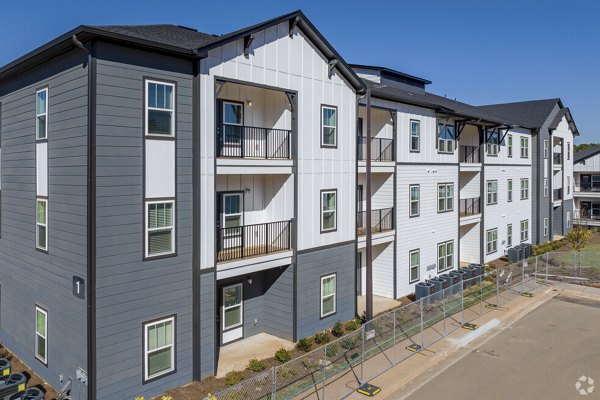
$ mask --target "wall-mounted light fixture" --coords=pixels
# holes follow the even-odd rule
[[[248,284],[251,285],[253,281],[251,276],[248,276],[247,279]]]
[[[247,103],[248,107],[252,107],[252,103],[253,104],[251,100],[248,100]]]

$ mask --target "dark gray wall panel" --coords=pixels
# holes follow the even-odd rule
[[[270,334],[289,340],[293,340],[293,295],[294,265],[289,266],[267,271],[265,275],[265,293],[264,298],[265,304],[264,327],[264,331]]]
[[[553,209],[552,226],[552,234],[555,235],[563,235],[564,233],[564,217],[563,217],[565,214],[563,205],[560,206]]]
[[[215,361],[216,335],[215,316],[217,311],[215,301],[216,297],[215,284],[215,273],[214,272],[202,273],[200,276],[200,325],[201,338],[200,361],[201,364],[200,369],[202,378],[215,375]]]

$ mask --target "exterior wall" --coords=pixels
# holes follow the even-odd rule
[[[182,385],[192,380],[192,169],[191,151],[192,145],[191,117],[192,111],[192,63],[108,44],[99,43],[97,67],[96,167],[97,171],[96,199],[97,205],[96,251],[97,303],[97,377],[98,399],[131,398],[138,396],[152,397],[167,388]],[[143,125],[144,77],[176,82],[176,199],[175,204],[176,256],[144,261],[144,136]],[[154,319],[176,315],[176,372],[143,385],[143,323]]]
[[[216,361],[217,357],[215,350],[218,339],[216,335],[217,328],[215,318],[215,314],[217,309],[216,300],[217,295],[215,277],[215,269],[203,270],[200,276],[200,315],[194,317],[199,319],[201,329],[200,334],[200,369],[201,377],[204,378],[214,375],[216,371]]]
[[[556,182],[556,188],[563,187],[563,199],[559,208],[553,211],[554,215],[552,227],[552,233],[555,235],[565,235],[569,232],[573,225],[573,208],[574,210],[573,201],[575,182],[573,160],[574,137],[569,127],[566,116],[563,117],[556,129],[552,132],[552,136],[558,138],[562,138],[562,148],[557,148],[557,152],[561,151],[563,155],[562,166],[561,170],[554,177],[561,182]],[[567,228],[567,212],[570,212],[570,226]]]
[[[479,223],[466,225],[460,227],[460,261],[468,263],[479,263],[481,259],[481,245],[482,237],[481,239],[480,221]]]
[[[593,156],[580,161],[573,166],[574,174],[575,172],[578,176],[582,174],[580,173],[600,174],[600,153]],[[579,184],[579,178],[575,181]]]
[[[352,242],[308,251],[299,253],[297,259],[297,285],[296,338],[299,339],[332,327],[338,319],[342,321],[351,319],[356,315],[355,280],[355,243]],[[336,273],[336,314],[320,319],[320,277]]]
[[[60,388],[59,374],[75,377],[76,368],[87,369],[87,352],[86,299],[77,298],[72,291],[73,277],[77,276],[86,280],[87,262],[87,127],[88,79],[87,55],[79,49],[65,54],[1,84],[0,91],[2,138],[1,180],[2,184],[0,258],[1,310],[0,341],[52,386]],[[48,253],[36,250],[36,89],[48,86],[48,221]],[[35,304],[46,309],[48,313],[47,366],[35,358]],[[74,393],[87,392],[76,380],[73,385]]]

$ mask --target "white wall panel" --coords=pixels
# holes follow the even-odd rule
[[[36,142],[36,187],[38,196],[48,196],[48,142]]]
[[[175,141],[169,140],[158,140],[146,139],[145,144],[145,179],[146,199],[159,198],[170,198],[175,197]]]

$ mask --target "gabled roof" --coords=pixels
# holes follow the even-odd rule
[[[392,69],[385,67],[367,65],[357,64],[349,64],[354,69],[361,69],[377,71],[391,75],[422,83],[423,84],[430,84],[433,83],[429,80],[408,74]]]
[[[557,103],[562,107],[562,103],[558,97],[553,99],[549,99],[528,101],[509,103],[489,105],[480,106],[481,109],[501,116],[505,116],[517,121],[520,125],[532,128],[541,128],[547,120]]]
[[[600,145],[596,145],[596,146],[591,147],[584,150],[580,151],[574,153],[574,162],[577,163],[583,160],[596,155],[600,153]]]
[[[75,39],[82,43],[97,39],[129,44],[147,49],[176,55],[180,57],[195,58],[205,57],[209,50],[225,44],[248,36],[257,32],[287,21],[296,26],[311,40],[317,49],[330,61],[337,61],[334,67],[359,94],[364,93],[365,87],[361,80],[333,47],[314,26],[302,12],[298,10],[224,35],[213,35],[196,31],[192,29],[176,25],[163,24],[159,25],[130,25],[92,26],[82,25],[68,32],[48,43],[10,63],[0,69],[0,81],[37,65],[42,62],[72,49],[76,46]]]

